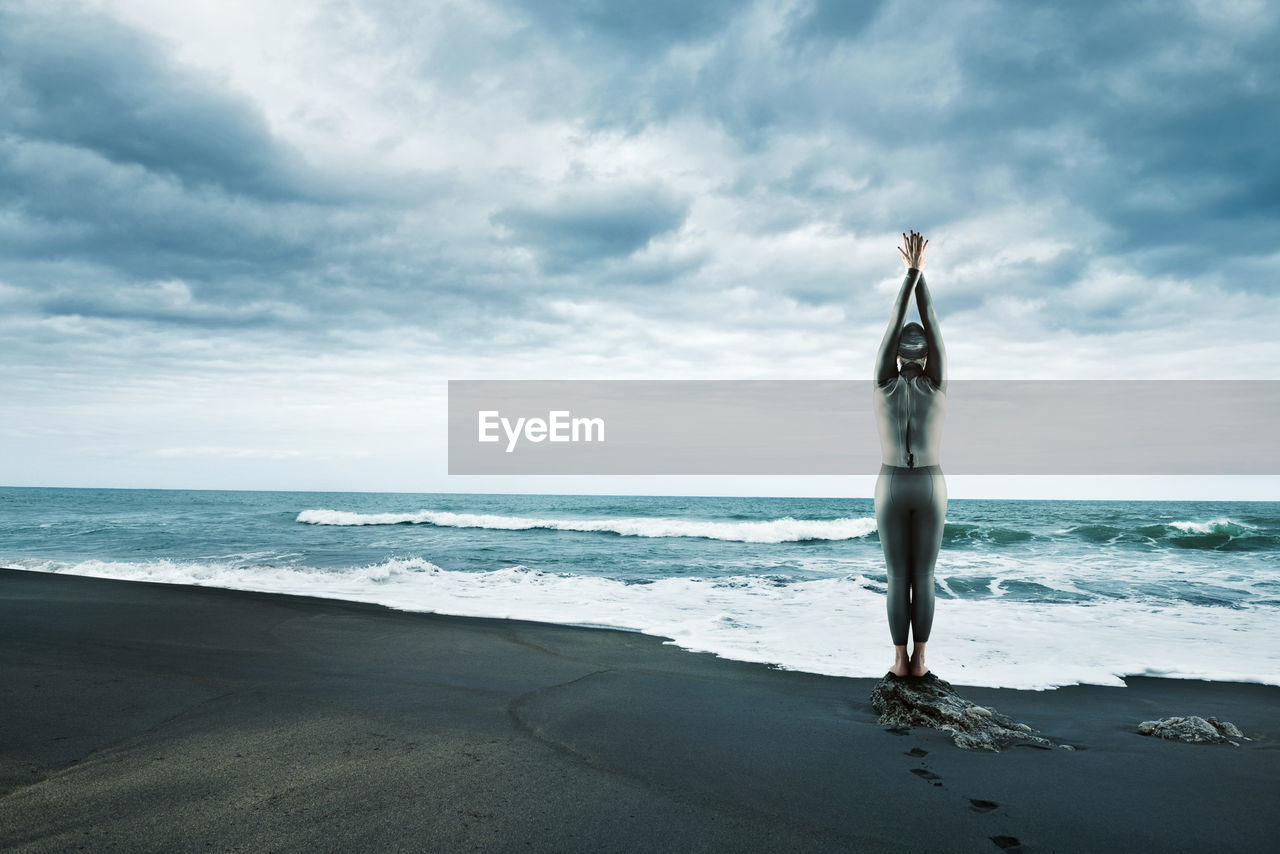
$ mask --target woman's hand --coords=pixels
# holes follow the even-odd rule
[[[908,268],[923,269],[924,264],[923,253],[928,241],[922,238],[920,233],[911,230],[910,235],[903,233],[903,246],[897,249],[903,257],[904,261]]]

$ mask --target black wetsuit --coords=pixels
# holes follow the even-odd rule
[[[898,376],[876,387],[875,411],[885,460],[876,483],[875,504],[878,532],[886,562],[888,582],[887,609],[891,636],[894,645],[907,645],[909,627],[916,643],[925,643],[929,638],[934,612],[934,567],[941,545],[947,500],[946,482],[937,460],[941,427],[945,412],[945,391],[921,374],[909,377]]]
[[[928,641],[934,615],[934,565],[940,549],[947,501],[946,482],[938,465],[911,468],[882,465],[875,492],[876,519],[887,568],[887,611],[892,642],[900,646],[908,644],[908,626],[916,643]]]

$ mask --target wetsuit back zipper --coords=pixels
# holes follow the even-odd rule
[[[910,434],[912,413],[910,380],[907,380],[907,418],[905,436],[905,446],[908,468],[913,468],[914,464],[913,455],[910,450]]]

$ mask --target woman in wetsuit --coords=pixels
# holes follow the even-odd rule
[[[929,673],[923,658],[934,615],[934,566],[941,544],[947,499],[946,484],[939,463],[940,432],[945,415],[946,389],[945,354],[936,315],[922,272],[925,240],[915,231],[903,235],[904,245],[899,250],[908,268],[877,356],[874,409],[882,450],[882,465],[875,489],[876,520],[887,567],[887,612],[895,659],[889,673],[899,676],[924,676]],[[923,325],[904,322],[913,288]],[[908,629],[913,636],[914,648],[909,658],[907,653]]]

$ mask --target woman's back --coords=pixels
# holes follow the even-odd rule
[[[941,433],[946,411],[946,393],[927,376],[917,373],[913,376],[899,375],[882,384],[875,385],[873,405],[882,452],[882,464],[903,467],[916,467],[940,464]]]

